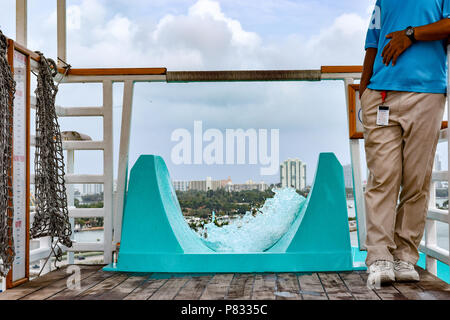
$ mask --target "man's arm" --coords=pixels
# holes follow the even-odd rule
[[[361,77],[359,93],[360,97],[361,98],[369,83],[373,73],[373,68],[375,59],[378,51],[377,48],[368,48],[366,51],[364,62],[362,75]]]
[[[387,67],[391,61],[393,66],[395,65],[398,58],[402,53],[412,45],[412,42],[406,34],[404,30],[389,33],[386,37],[391,40],[385,47],[382,52],[383,62]],[[414,28],[414,36],[417,41],[434,41],[446,39],[450,36],[450,19],[446,18],[434,23]]]

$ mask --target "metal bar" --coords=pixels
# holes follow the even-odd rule
[[[104,212],[105,212],[103,208],[70,208],[69,211],[69,217],[74,218],[89,218],[100,217],[104,217]]]
[[[345,82],[345,79],[360,79],[361,77],[361,73],[330,73],[326,74],[322,73],[321,78],[321,80],[344,80]]]
[[[103,116],[103,108],[101,107],[62,107],[56,106],[57,113],[59,117],[74,117],[93,116]]]
[[[450,261],[449,256],[449,251],[444,249],[437,246],[428,246],[430,247],[425,246],[424,242],[421,242],[420,247],[419,245],[419,250],[428,256],[430,256],[448,265],[449,265]]]
[[[68,184],[100,184],[104,183],[105,178],[104,175],[95,175],[85,174],[81,175],[75,174],[66,174],[65,177],[65,183]],[[30,176],[30,184],[34,184],[35,182],[35,175],[33,174],[31,175]]]
[[[128,80],[124,84],[124,86],[122,116],[119,156],[117,182],[117,187],[115,200],[114,217],[114,234],[113,243],[117,245],[121,238],[122,220],[124,203],[124,199],[126,191],[128,164],[129,147],[132,112],[133,94],[134,82]]]
[[[62,247],[63,251],[71,252],[78,251],[102,251],[106,250],[104,244],[102,243],[84,243],[86,242],[80,243],[82,242],[78,243],[74,242],[72,247],[70,248],[63,246]]]
[[[429,208],[428,212],[427,219],[435,221],[438,221],[443,223],[447,223],[448,219],[448,210],[444,210],[436,208]],[[430,202],[431,204],[431,199]]]
[[[245,81],[321,81],[321,74],[320,70],[256,70],[252,71],[244,70],[239,70],[237,71],[181,71],[167,72],[167,82],[200,82]]]
[[[63,149],[68,150],[104,150],[105,145],[103,141],[64,141],[62,142],[63,146]]]
[[[44,248],[33,249],[35,250],[30,250],[30,262],[34,262],[40,260],[45,260],[49,255],[51,251],[50,247],[42,247]]]
[[[113,126],[113,84],[111,80],[105,80],[103,83],[103,109],[104,113],[103,120],[103,129],[104,149],[103,156],[104,178],[104,263],[112,263],[112,252],[113,204]]]

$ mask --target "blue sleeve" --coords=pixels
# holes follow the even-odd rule
[[[373,14],[369,24],[369,26],[366,37],[365,45],[365,49],[372,48],[378,48],[379,38],[380,38],[381,24],[381,0],[377,0],[376,4],[374,8]],[[443,0],[446,2],[450,2],[450,0]]]
[[[443,0],[443,18],[450,18],[450,0]]]

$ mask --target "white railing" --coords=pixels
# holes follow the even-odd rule
[[[440,261],[450,266],[450,259],[449,250],[443,248],[439,246],[438,242],[437,227],[437,223],[440,222],[448,225],[450,230],[449,211],[440,209],[436,207],[436,186],[437,182],[446,181],[448,182],[448,171],[434,171],[432,175],[432,180],[430,188],[430,198],[424,237],[419,248],[426,256],[426,270],[437,276],[437,261]],[[439,142],[449,142],[448,128],[441,131]]]
[[[110,263],[112,260],[112,250],[113,188],[113,113],[112,108],[113,90],[112,81],[103,80],[103,106],[99,107],[57,107],[57,113],[59,117],[71,117],[94,116],[103,118],[103,141],[63,141],[63,149],[67,151],[65,183],[67,187],[69,210],[69,217],[73,228],[75,218],[87,218],[102,217],[104,230],[104,242],[83,243],[75,241],[72,235],[73,245],[71,248],[64,247],[63,250],[68,252],[68,262],[73,264],[73,252],[94,251],[103,252],[103,259],[104,263]],[[103,208],[74,208],[73,184],[89,184],[91,183],[104,185],[103,204]],[[103,174],[96,175],[88,174],[74,174],[74,150],[99,150],[103,151]],[[39,242],[39,248],[30,250],[30,263],[40,260],[41,268],[51,251],[51,240],[47,237],[35,240]],[[31,107],[35,109],[35,99],[31,98]],[[50,263],[47,261],[45,272],[50,270]],[[34,175],[31,175],[30,182],[34,184]],[[34,135],[31,138],[31,145],[34,146]]]

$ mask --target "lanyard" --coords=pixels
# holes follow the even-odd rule
[[[381,94],[380,92],[382,99],[382,103],[384,104],[386,100],[387,95],[387,91],[381,91]]]

